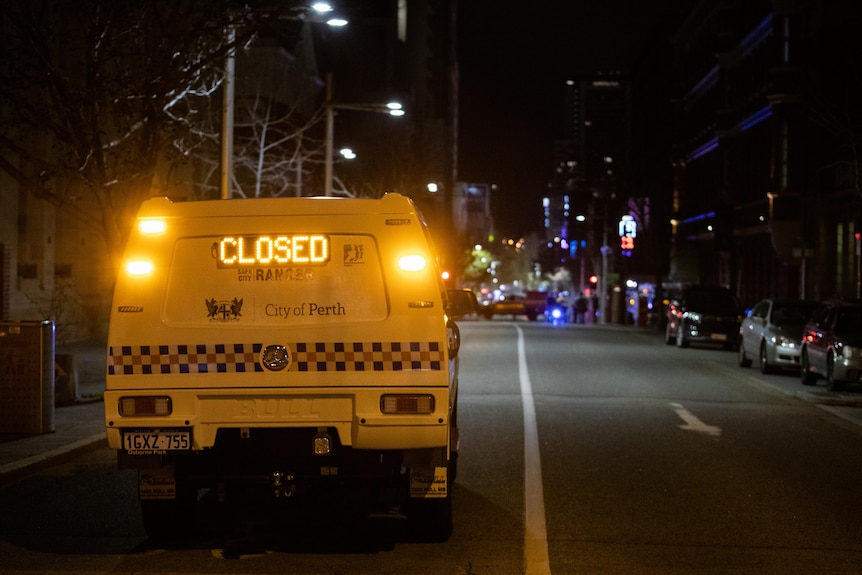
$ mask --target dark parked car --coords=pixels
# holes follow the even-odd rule
[[[729,350],[736,347],[742,315],[742,307],[739,301],[729,289],[720,286],[700,285],[693,285],[685,288],[669,304],[667,313],[668,317],[665,339],[666,343],[671,344],[675,342],[678,347],[687,347],[692,343],[718,344]]]
[[[827,389],[835,391],[841,390],[847,382],[862,382],[862,303],[858,300],[836,300],[824,302],[818,309],[804,328],[801,355],[801,380],[804,385],[815,385],[820,377],[825,378]]]
[[[801,300],[784,300],[767,298],[756,303],[747,317],[743,319],[739,335],[738,364],[743,367],[749,367],[756,357],[761,373],[769,373],[779,368],[799,368],[802,336],[805,324],[811,317],[817,306],[816,302]]]

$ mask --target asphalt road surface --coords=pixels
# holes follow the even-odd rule
[[[199,533],[187,542],[166,548],[149,541],[141,529],[133,475],[115,470],[114,454],[103,448],[0,489],[0,573],[225,573],[475,575],[766,573],[862,573],[862,427],[853,423],[854,407],[846,419],[794,394],[803,388],[795,374],[766,375],[736,366],[736,353],[703,347],[681,349],[663,344],[663,334],[618,326],[551,326],[542,322],[496,320],[462,322],[460,415],[461,453],[454,495],[455,531],[449,543],[421,544],[404,539],[403,521],[396,517],[357,518],[317,502],[288,512],[266,505],[226,510],[206,494],[200,505]]]

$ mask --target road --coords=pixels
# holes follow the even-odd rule
[[[462,430],[458,481],[454,489],[455,532],[446,544],[423,544],[402,540],[403,525],[397,517],[359,521],[331,510],[301,509],[289,517],[274,518],[270,508],[244,508],[226,514],[209,496],[202,501],[199,537],[170,549],[149,542],[140,527],[133,476],[114,469],[113,453],[101,449],[0,490],[0,572],[183,573],[397,574],[434,575],[501,575],[755,573],[862,573],[862,464],[862,426],[852,423],[859,407],[825,407],[794,396],[803,388],[794,374],[765,375],[736,366],[736,353],[707,348],[680,349],[665,345],[661,334],[619,326],[552,326],[538,322],[495,320],[462,323],[462,368],[459,419]],[[862,392],[850,390],[850,405]]]

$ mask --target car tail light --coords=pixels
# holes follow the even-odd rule
[[[172,414],[172,405],[171,398],[166,396],[130,396],[120,398],[118,403],[118,408],[120,416],[166,416]]]
[[[385,414],[429,414],[433,412],[435,404],[433,396],[424,394],[387,394],[381,396],[380,405],[381,412]]]

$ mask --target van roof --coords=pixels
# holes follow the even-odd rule
[[[240,199],[193,201],[176,201],[166,197],[155,197],[145,201],[138,212],[138,217],[200,217],[223,216],[296,215],[325,215],[398,214],[419,214],[412,199],[397,193],[389,193],[378,199],[331,197],[316,196],[312,197],[296,197]]]

